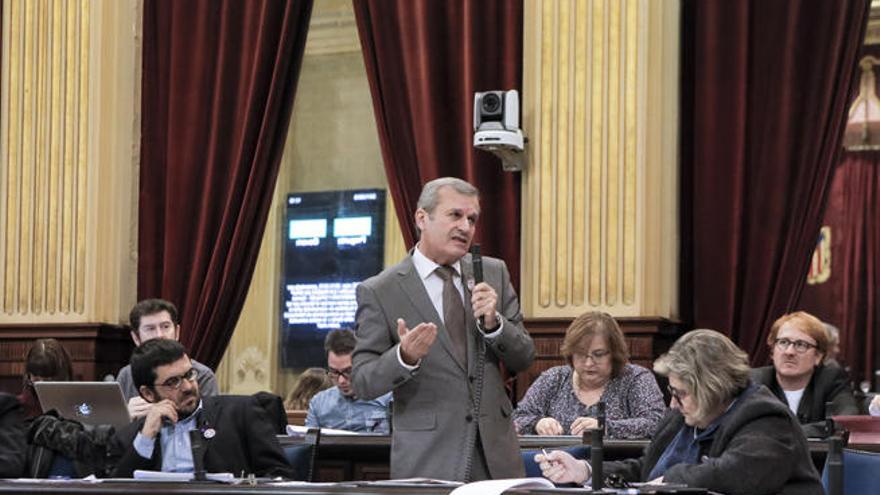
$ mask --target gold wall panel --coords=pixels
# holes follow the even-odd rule
[[[526,0],[524,20],[524,130],[529,139],[529,163],[524,171],[522,300],[528,317],[576,316],[586,310],[606,310],[617,316],[671,316],[676,283],[667,278],[675,264],[675,209],[668,206],[677,200],[676,172],[677,112],[668,102],[677,103],[678,0]]]
[[[119,322],[130,305],[135,291],[133,243],[136,196],[136,173],[139,145],[139,66],[140,1],[93,2],[88,0],[37,0],[5,2],[3,14],[2,67],[0,82],[0,259],[0,323],[84,322]]]
[[[89,2],[47,1],[6,2],[4,38],[4,76],[3,106],[2,159],[5,178],[0,193],[5,211],[2,217],[3,291],[0,309],[3,313],[27,315],[83,313],[85,297],[87,171],[88,161],[90,19]]]

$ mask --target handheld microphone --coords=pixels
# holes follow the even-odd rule
[[[194,429],[189,432],[193,462],[194,476],[194,480],[199,481],[206,481],[206,473],[204,465],[205,447],[206,449],[205,440],[202,432],[198,429]]]
[[[472,258],[472,267],[474,282],[474,286],[484,281],[483,273],[483,269],[480,248],[480,244],[472,244],[470,250]],[[480,326],[484,328],[484,317],[480,316]]]
[[[478,244],[472,244],[470,251],[472,258],[472,266],[474,281],[475,284],[478,284],[484,281],[483,274],[483,269],[481,256],[480,245]]]

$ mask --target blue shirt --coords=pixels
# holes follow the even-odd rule
[[[366,433],[389,434],[390,430],[391,403],[392,397],[390,392],[373,400],[363,400],[345,396],[334,386],[315,395],[310,402],[305,424],[308,427],[315,427],[339,429]]]
[[[194,472],[192,453],[189,432],[196,428],[196,419],[202,408],[201,400],[198,407],[191,415],[175,424],[165,424],[161,427],[158,437],[161,441],[162,467],[162,472]],[[134,448],[139,455],[147,459],[152,458],[156,438],[150,439],[138,432],[133,442]]]

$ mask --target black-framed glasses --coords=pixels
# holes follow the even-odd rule
[[[793,340],[785,338],[777,338],[775,341],[775,345],[778,349],[782,351],[786,351],[790,346],[793,346],[795,351],[800,354],[807,352],[810,348],[818,348],[818,346],[809,342],[802,340]]]
[[[580,352],[576,352],[572,354],[581,360],[585,361],[588,359],[592,359],[594,363],[598,363],[603,361],[610,356],[611,352],[608,350],[598,350],[590,353]]]
[[[332,368],[327,369],[327,374],[331,380],[335,380],[334,381],[340,377],[344,377],[346,379],[351,379],[352,368],[349,367],[343,370],[339,370]]]
[[[189,382],[195,381],[198,377],[198,371],[191,367],[188,371],[180,375],[171,377],[167,379],[161,384],[153,384],[156,386],[160,386],[170,388],[175,390],[179,389],[185,380]]]
[[[688,396],[689,394],[687,391],[676,388],[671,385],[667,385],[667,390],[671,397],[676,400],[680,404],[682,404],[682,400]]]

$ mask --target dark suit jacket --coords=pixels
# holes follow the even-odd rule
[[[664,481],[684,484],[730,495],[788,494],[795,495],[823,495],[823,489],[811,458],[806,440],[786,405],[782,404],[763,386],[753,386],[741,395],[733,409],[728,412],[713,436],[700,444],[700,462],[696,464],[678,464],[671,467],[664,473]],[[602,463],[605,474],[617,474],[629,481],[648,481],[649,475],[666,449],[685,425],[683,416],[674,408],[665,416],[642,458]]]
[[[856,415],[860,413],[850,388],[848,376],[842,368],[833,365],[827,366],[821,365],[815,368],[811,379],[805,390],[798,407],[797,418],[801,424],[807,437],[824,437],[828,435],[825,429],[825,421],[826,415]],[[751,375],[753,381],[768,387],[777,398],[787,405],[787,401],[783,390],[777,381],[775,369],[772,365],[764,367],[753,369]],[[830,409],[826,412],[826,402],[831,402]]]
[[[198,429],[212,428],[216,435],[206,440],[205,468],[207,472],[230,472],[237,476],[243,471],[261,476],[278,476],[291,477],[291,471],[278,442],[269,416],[252,396],[213,396],[203,398],[203,408],[197,420]],[[132,477],[134,470],[162,470],[161,443],[157,435],[152,458],[146,459],[140,456],[133,447],[133,440],[144,424],[145,418],[141,418],[118,431],[111,444],[110,454],[117,462],[113,477]]]
[[[504,320],[502,335],[490,340],[483,337],[470,310],[470,293],[465,283],[466,314],[469,328],[467,345],[468,359],[466,367],[456,356],[452,341],[433,305],[409,255],[399,264],[360,284],[357,289],[357,343],[353,356],[353,386],[359,397],[366,399],[375,398],[393,389],[391,472],[393,479],[419,476],[463,481],[473,458],[478,432],[492,478],[522,477],[524,473],[517,437],[511,419],[512,407],[505,391],[500,362],[512,373],[528,368],[534,356],[534,344],[523,326],[519,303],[503,261],[483,256],[484,280],[494,288],[498,297],[497,310]],[[399,364],[395,348],[399,341],[396,318],[404,318],[409,329],[423,322],[434,322],[438,328],[437,338],[417,370],[411,372]],[[469,254],[460,263],[464,280],[473,279]],[[478,392],[481,375],[483,389]]]

